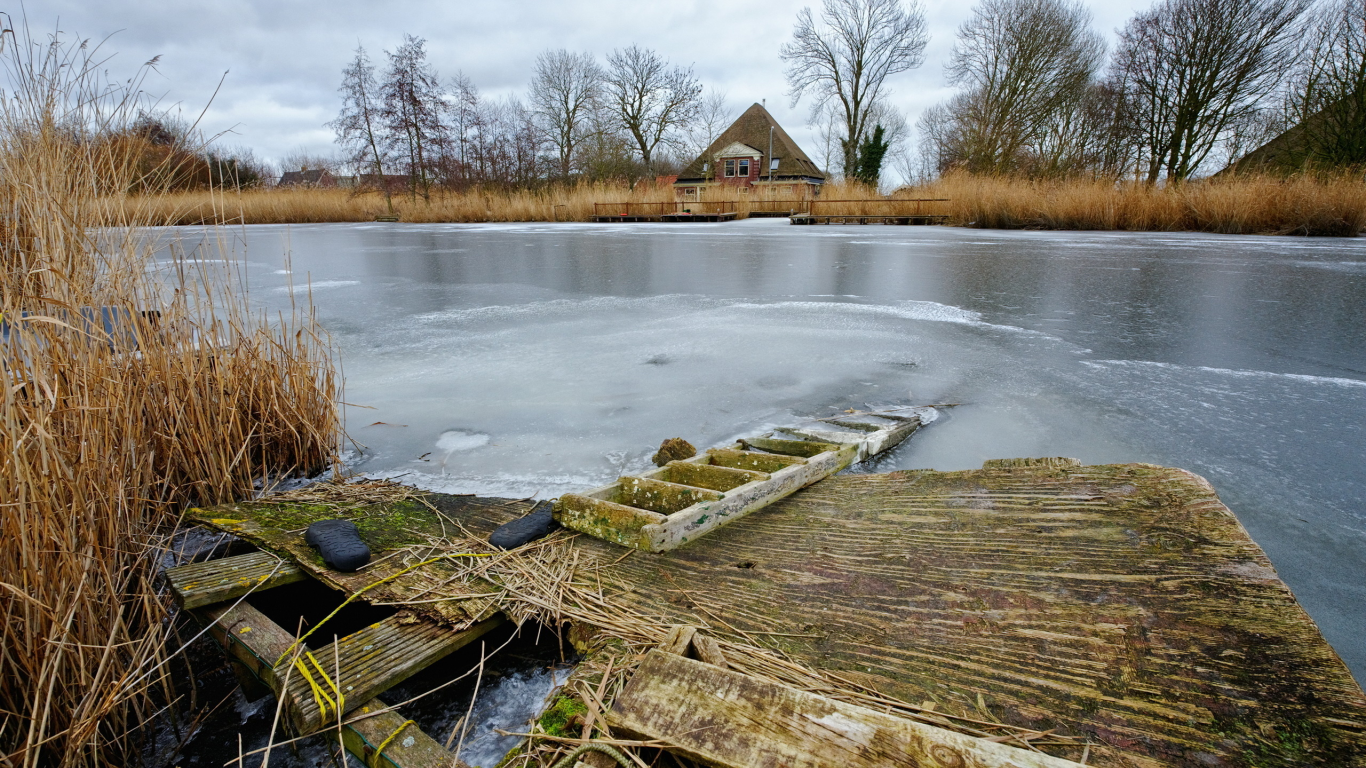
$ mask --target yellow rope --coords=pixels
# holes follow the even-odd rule
[[[311,689],[314,700],[320,712],[320,720],[327,720],[329,707],[339,716],[345,712],[345,697],[340,688],[339,684],[331,679],[313,655],[309,652],[305,651],[304,655],[325,683],[332,689],[335,699],[331,696],[317,682],[301,658],[296,658],[294,662],[295,668],[301,673]]]
[[[309,685],[316,705],[320,712],[320,718],[325,718],[328,709],[328,705],[324,703],[324,699],[335,707],[335,703],[317,683],[301,659],[296,658],[294,661],[295,668],[301,673],[305,680]]]
[[[369,762],[370,768],[378,768],[380,758],[385,748],[398,736],[401,731],[409,725],[415,723],[411,719],[405,721],[396,729],[381,743]],[[390,763],[395,763],[391,759]]]
[[[277,666],[297,647],[312,634],[353,600],[373,588],[383,584],[418,568],[440,560],[459,557],[489,557],[490,554],[466,553],[458,554],[445,554],[423,561],[392,574],[369,585],[349,596],[346,600],[306,633],[294,641],[280,656],[272,666]]]

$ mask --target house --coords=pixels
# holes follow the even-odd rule
[[[738,187],[743,194],[755,189],[770,198],[805,198],[817,194],[826,177],[761,104],[755,103],[748,109],[678,176],[673,185],[677,197],[686,201],[705,199],[707,189],[722,186]]]
[[[304,168],[298,171],[284,172],[276,185],[280,187],[293,186],[316,187],[335,187],[339,185],[335,176],[325,169],[311,169]]]

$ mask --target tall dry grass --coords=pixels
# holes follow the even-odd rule
[[[1249,176],[1224,177],[1164,186],[1082,179],[1032,180],[959,174],[902,193],[908,195],[949,198],[945,208],[953,224],[985,228],[1022,228],[1070,230],[1199,231],[1233,234],[1282,234],[1354,236],[1366,228],[1366,180],[1348,175],[1297,176],[1293,177]]]
[[[249,494],[263,477],[321,469],[335,453],[338,422],[329,344],[305,308],[275,319],[250,314],[231,270],[210,271],[191,262],[158,263],[143,209],[110,203],[112,191],[127,189],[137,171],[130,157],[105,140],[136,116],[136,86],[106,87],[97,50],[7,31],[0,38],[5,93],[0,101],[0,375],[0,737],[0,764],[14,767],[120,765],[137,762],[138,735],[162,713],[182,708],[171,682],[169,605],[155,582],[160,543],[186,502],[217,503]]]
[[[827,184],[820,194],[820,214],[851,215],[893,214],[899,211],[876,201],[912,198],[949,198],[949,203],[921,205],[919,212],[945,214],[953,226],[1079,230],[1196,231],[1240,234],[1356,235],[1366,227],[1366,180],[1353,176],[1230,177],[1163,187],[1085,179],[1038,180],[958,174],[887,196],[857,184]],[[239,193],[181,193],[127,201],[149,219],[169,224],[239,223],[303,223],[371,221],[387,212],[381,195],[337,189],[292,189],[256,189]],[[439,193],[429,201],[394,198],[400,220],[419,223],[457,222],[589,221],[596,202],[673,202],[672,189],[644,183],[632,190],[620,185],[600,184],[540,190]],[[735,202],[741,219],[754,210],[773,209],[762,202],[770,198],[785,200],[796,196],[779,193],[768,196],[723,188],[708,190],[707,201]],[[917,212],[908,205],[903,213]]]

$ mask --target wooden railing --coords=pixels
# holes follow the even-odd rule
[[[594,203],[594,216],[656,216],[688,213],[701,214],[736,213],[736,203],[732,201],[678,201],[674,202],[640,202]]]
[[[927,203],[947,203],[950,199],[942,198],[920,198],[914,199],[859,200],[855,199],[838,200],[826,199],[813,200],[808,211],[810,215],[909,217],[947,214],[943,206],[926,206]]]

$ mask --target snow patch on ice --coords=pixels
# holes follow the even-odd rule
[[[1366,387],[1366,381],[1339,377],[1328,377],[1299,374],[1282,373],[1254,370],[1242,370],[1200,366],[1190,366],[1154,361],[1114,360],[1101,360],[1097,361],[1081,361],[1084,366],[1099,368],[1107,366],[1128,367],[1147,367],[1178,371],[1200,371],[1234,377],[1290,380],[1316,384],[1324,384],[1345,387]]]

